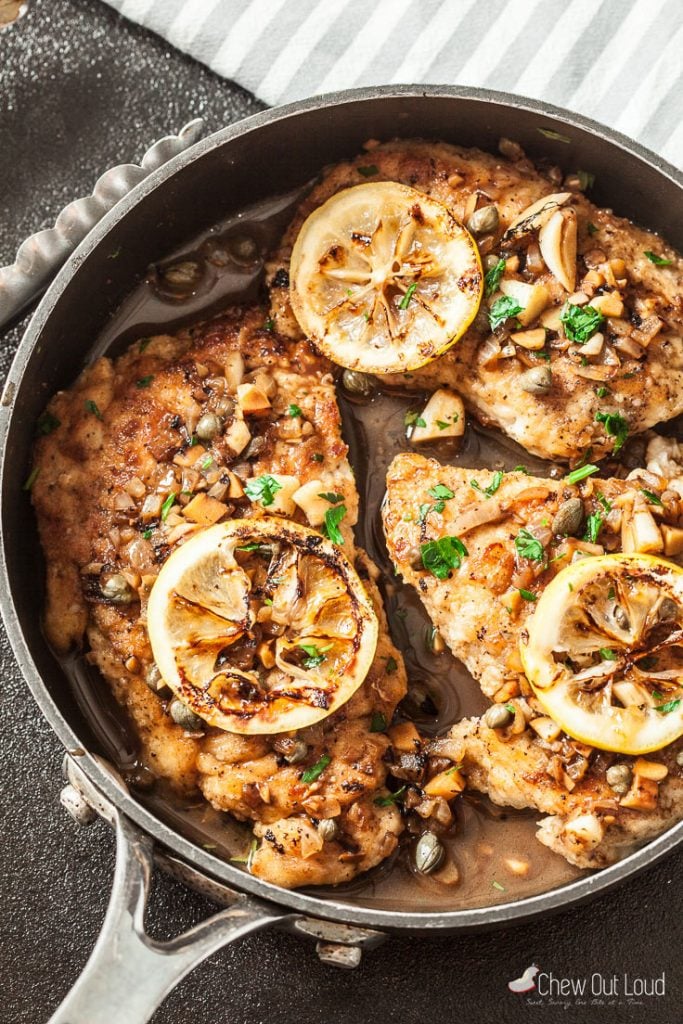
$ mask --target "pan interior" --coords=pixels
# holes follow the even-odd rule
[[[300,193],[325,164],[355,153],[366,138],[425,137],[492,150],[502,135],[518,139],[532,158],[547,155],[567,172],[581,167],[596,173],[595,201],[664,234],[673,245],[683,249],[683,217],[679,186],[669,172],[584,124],[564,122],[537,108],[502,97],[435,89],[377,92],[298,105],[288,112],[260,115],[251,124],[219,133],[150,178],[95,231],[57,281],[36,316],[16,360],[7,389],[2,503],[4,556],[18,627],[10,628],[23,667],[50,720],[62,737],[75,733],[85,749],[104,754],[133,780],[137,770],[135,744],[100,678],[93,679],[79,658],[58,665],[42,637],[37,609],[42,606],[42,563],[27,496],[20,490],[29,463],[34,423],[52,392],[72,381],[85,363],[106,351],[114,354],[153,329],[171,330],[259,292],[260,269],[229,268],[208,274],[192,303],[163,302],[147,281],[149,266],[195,253],[206,238],[251,231],[263,252],[281,231]],[[461,881],[447,888],[413,874],[404,855],[353,885],[310,894],[342,906],[438,914],[518,900],[574,882],[579,874],[533,839],[535,815],[513,813],[474,800],[464,804],[453,843]],[[449,654],[433,655],[421,641],[431,627],[413,595],[396,583],[387,560],[377,514],[386,466],[396,452],[406,447],[402,421],[407,408],[418,408],[419,397],[392,393],[364,405],[341,395],[342,415],[365,511],[357,537],[384,571],[386,600],[394,640],[405,651],[411,682],[430,683],[438,713],[419,725],[436,733],[461,716],[480,712],[485,704],[477,686]],[[200,805],[178,807],[160,790],[133,793],[174,830],[220,858],[242,857],[248,841],[242,828]],[[544,466],[505,438],[474,427],[460,451],[426,451],[463,467],[513,467],[523,461],[533,473]],[[522,851],[532,864],[526,879],[511,880],[504,859]],[[555,128],[569,143],[550,140],[539,131]],[[628,875],[627,867],[606,872],[614,879]]]

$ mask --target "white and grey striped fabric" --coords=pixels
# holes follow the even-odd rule
[[[576,110],[629,135],[683,167],[683,0],[105,0],[125,16],[160,34],[170,43],[249,90],[266,103],[275,104],[352,86],[404,83],[459,84],[506,90]]]

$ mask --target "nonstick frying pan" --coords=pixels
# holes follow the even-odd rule
[[[663,234],[676,247],[683,250],[683,177],[671,166],[617,133],[573,114],[506,94],[444,87],[390,87],[352,91],[309,100],[261,113],[199,142],[142,181],[101,220],[64,266],[39,306],[16,355],[0,405],[2,548],[0,554],[4,617],[15,655],[41,710],[67,750],[65,804],[82,821],[97,812],[116,828],[117,864],[111,901],[101,936],[80,980],[52,1019],[60,1024],[109,1024],[113,1018],[135,1024],[147,1021],[163,998],[188,971],[221,946],[264,927],[280,927],[317,940],[321,957],[340,966],[355,967],[362,948],[374,945],[390,932],[434,933],[481,930],[529,919],[588,899],[652,864],[683,841],[683,822],[616,865],[540,895],[490,907],[423,913],[389,911],[277,888],[216,857],[158,819],[131,795],[114,770],[98,754],[98,745],[68,683],[41,633],[42,582],[37,537],[27,494],[20,487],[29,466],[35,421],[50,396],[78,376],[95,339],[147,267],[234,210],[299,186],[314,177],[324,165],[355,153],[367,138],[423,137],[494,150],[501,135],[518,140],[531,158],[549,157],[567,172],[588,166],[597,178],[591,198]],[[216,900],[225,909],[171,943],[157,943],[144,932],[143,917],[151,872],[155,863]],[[112,252],[126,256],[112,261]]]

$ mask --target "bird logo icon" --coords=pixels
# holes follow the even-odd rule
[[[537,965],[533,964],[527,968],[520,977],[509,982],[508,987],[511,992],[518,994],[526,993],[535,989],[536,985],[534,980],[540,969]]]

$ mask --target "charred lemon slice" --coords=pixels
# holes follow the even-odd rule
[[[345,703],[363,682],[374,657],[378,631],[377,618],[359,577],[339,549],[314,531],[278,518],[235,520],[209,528],[187,541],[168,558],[153,586],[148,605],[148,630],[154,658],[165,682],[184,703],[209,724],[233,733],[250,734],[273,733],[301,729],[327,717]]]
[[[667,561],[643,554],[612,554],[581,559],[561,571],[543,592],[519,644],[523,667],[536,695],[550,716],[571,736],[594,747],[634,755],[660,749],[683,735],[683,569]]]
[[[336,194],[309,216],[301,228],[293,250],[290,269],[290,292],[292,307],[302,329],[329,359],[349,369],[384,374],[407,371],[420,367],[441,354],[465,332],[475,316],[480,302],[483,277],[476,243],[443,204],[411,188],[394,182],[360,184]]]

